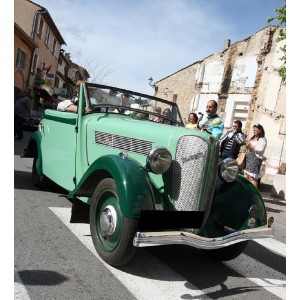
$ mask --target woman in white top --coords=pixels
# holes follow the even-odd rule
[[[253,126],[253,132],[254,134],[249,141],[246,141],[245,144],[247,149],[246,156],[246,165],[244,171],[244,176],[252,183],[257,187],[258,186],[258,182],[260,178],[260,171],[262,163],[263,155],[265,151],[267,145],[267,141],[265,137],[265,133],[264,129],[262,125],[258,124]]]

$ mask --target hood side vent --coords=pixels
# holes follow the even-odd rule
[[[143,155],[147,155],[151,151],[153,142],[148,141],[139,139],[131,138],[124,136],[106,133],[105,132],[95,131],[95,143],[101,145],[121,150],[127,152],[131,152]]]

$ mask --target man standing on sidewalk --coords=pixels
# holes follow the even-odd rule
[[[209,100],[207,103],[206,109],[207,117],[203,118],[205,119],[199,123],[199,129],[206,130],[212,134],[212,136],[216,137],[219,140],[223,132],[224,126],[224,124],[220,117],[219,117],[217,113],[218,105],[216,101],[214,100]]]
[[[31,110],[31,101],[27,95],[27,93],[25,90],[21,90],[19,94],[19,97],[14,106],[14,135],[18,140],[22,140],[23,138],[23,124],[27,116],[30,116]]]

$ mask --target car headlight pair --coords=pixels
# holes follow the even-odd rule
[[[235,159],[231,158],[227,158],[222,161],[221,162],[219,165],[218,171],[220,178],[226,182],[232,182],[235,180],[239,170],[238,167],[238,165]]]
[[[149,153],[147,157],[147,166],[153,173],[158,174],[162,174],[166,172],[167,172],[171,165],[172,160],[172,156],[170,152],[164,147],[154,147]]]
[[[150,152],[147,157],[147,166],[153,173],[158,174],[162,174],[168,171],[171,165],[172,159],[171,153],[164,147],[154,147]],[[220,163],[218,170],[220,178],[226,182],[230,182],[234,181],[238,173],[238,165],[235,159],[227,158]]]

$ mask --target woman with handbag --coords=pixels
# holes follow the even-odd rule
[[[260,177],[260,171],[262,163],[264,153],[267,145],[267,141],[265,137],[265,132],[263,126],[259,124],[253,126],[253,131],[254,135],[252,136],[250,140],[245,142],[246,148],[247,149],[246,156],[246,165],[244,171],[244,175],[251,183],[257,187]]]

